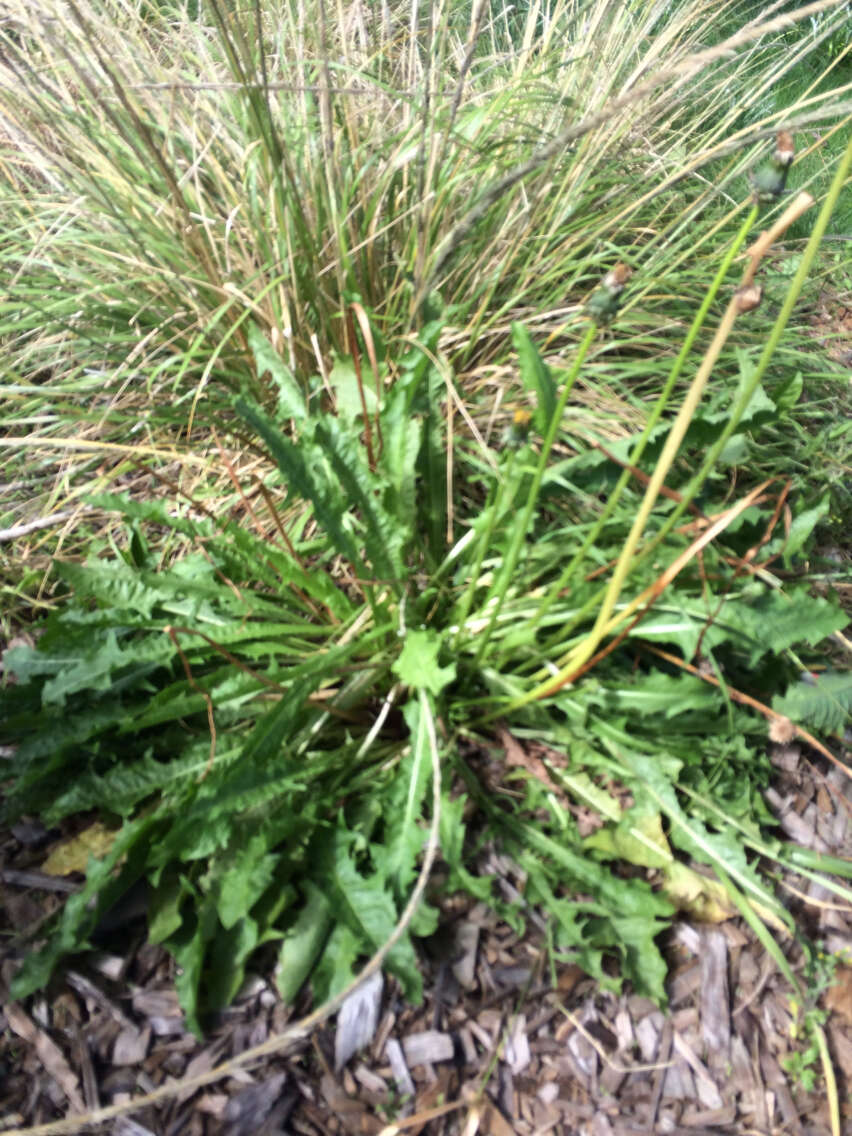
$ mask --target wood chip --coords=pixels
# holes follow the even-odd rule
[[[228,1136],[256,1136],[261,1129],[264,1121],[281,1095],[286,1079],[286,1074],[278,1073],[231,1096],[225,1109],[224,1116],[225,1131]]]
[[[348,1096],[330,1074],[326,1074],[321,1078],[320,1089],[324,1100],[342,1126],[343,1131],[354,1136],[371,1136],[380,1132],[384,1125],[370,1113],[364,1103]],[[245,1136],[256,1136],[256,1133],[247,1132]]]
[[[681,1034],[676,1031],[673,1035],[673,1048],[687,1063],[694,1074],[698,1098],[704,1109],[718,1109],[722,1107],[723,1102],[717,1086],[700,1060]]]
[[[559,1097],[559,1085],[554,1081],[550,1081],[541,1086],[537,1091],[537,1096],[543,1103],[548,1104],[552,1103]]]
[[[824,997],[825,1006],[842,1021],[848,1025],[852,1025],[852,967],[844,966],[838,966],[835,973],[835,981]]]
[[[80,890],[80,885],[72,881],[49,875],[43,872],[32,870],[24,870],[2,869],[0,873],[0,881],[24,888],[71,894]]]
[[[87,1109],[91,1111],[100,1107],[100,1096],[94,1067],[86,1040],[78,1026],[75,1025],[73,1039],[75,1061],[81,1072],[84,1099]]]
[[[694,1080],[686,1061],[682,1059],[677,1059],[665,1072],[663,1083],[663,1098],[690,1101],[694,1099],[696,1094]]]
[[[520,1014],[513,1020],[505,1046],[503,1058],[511,1070],[513,1074],[518,1074],[528,1067],[530,1063],[530,1049],[526,1029],[526,1015]]]
[[[489,1103],[482,1109],[480,1132],[485,1136],[516,1136],[516,1130],[506,1120],[495,1105]]]
[[[386,1042],[385,1051],[395,1082],[400,1093],[411,1096],[415,1095],[415,1089],[402,1048],[398,1040],[391,1038]]]
[[[198,1111],[214,1117],[220,1121],[224,1116],[229,1099],[227,1095],[223,1093],[205,1093],[195,1102],[194,1106]]]
[[[364,1089],[373,1094],[382,1097],[386,1096],[388,1087],[383,1078],[376,1074],[365,1065],[361,1064],[352,1071],[355,1079]]]
[[[132,997],[132,1005],[135,1013],[149,1024],[154,1034],[161,1037],[178,1035],[185,1032],[185,1025],[176,992],[173,988],[166,989],[136,989]]]
[[[735,1124],[737,1111],[735,1103],[715,1110],[687,1110],[682,1114],[680,1122],[684,1126],[692,1128],[702,1128],[714,1131],[721,1127]]]
[[[140,1030],[132,1026],[128,1029],[124,1029],[120,1032],[115,1041],[112,1054],[112,1063],[117,1066],[126,1065],[134,1065],[143,1061],[148,1052],[152,1031],[150,1027]]]
[[[471,1030],[465,1026],[459,1030],[458,1036],[460,1041],[465,1064],[472,1066],[476,1065],[478,1060],[478,1054]]]
[[[640,1020],[636,1028],[636,1035],[642,1057],[643,1063],[648,1064],[656,1059],[662,1030],[664,1022],[663,1016],[659,1011],[655,1011]]]
[[[354,1054],[369,1045],[377,1029],[381,999],[384,985],[384,980],[380,971],[372,975],[353,992],[344,1002],[338,1015],[335,1036],[335,1070],[338,1074]]]
[[[451,1035],[435,1030],[427,1030],[409,1035],[402,1042],[403,1049],[406,1061],[409,1067],[415,1067],[419,1065],[432,1064],[452,1060],[454,1056],[454,1045]]]
[[[701,1033],[703,1045],[711,1067],[718,1069],[724,1068],[730,1060],[731,1017],[728,975],[728,953],[726,936],[720,930],[709,928],[702,930],[702,947],[700,957],[701,988],[700,999]]]
[[[597,1073],[598,1056],[593,1044],[578,1030],[574,1030],[567,1039],[566,1045],[580,1072],[586,1077],[591,1078]]]
[[[68,970],[65,976],[68,983],[83,999],[103,1010],[126,1030],[135,1030],[136,1026],[117,1004],[94,982],[84,975],[74,970]]]
[[[119,1117],[116,1121],[114,1132],[116,1136],[156,1136],[151,1130],[129,1117]]]
[[[630,1050],[634,1043],[635,1038],[632,1019],[626,1008],[622,1006],[616,1014],[614,1022],[617,1041],[617,1052],[624,1053]]]
[[[462,919],[455,928],[454,937],[454,951],[456,959],[452,967],[452,973],[462,990],[468,990],[474,987],[476,980],[475,973],[477,952],[480,933],[480,925],[476,922]]]
[[[847,1081],[852,1081],[852,1038],[838,1025],[829,1025],[828,1033],[835,1062],[843,1074]]]
[[[3,1007],[8,1026],[16,1035],[33,1046],[38,1057],[47,1072],[61,1089],[74,1111],[85,1112],[85,1105],[80,1089],[79,1081],[62,1052],[52,1039],[41,1029],[37,1027],[30,1017],[15,1003],[10,1003]]]

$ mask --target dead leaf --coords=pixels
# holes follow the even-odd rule
[[[852,1042],[841,1027],[830,1025],[828,1029],[831,1050],[834,1060],[846,1079],[852,1079]]]
[[[824,997],[825,1006],[833,1013],[837,1014],[847,1025],[852,1024],[852,967],[838,966],[835,973],[835,982],[827,991]]]
[[[107,855],[114,843],[116,832],[107,828],[100,822],[96,822],[75,836],[64,841],[54,847],[41,869],[46,874],[52,876],[64,876],[74,872],[86,872],[90,857],[101,858]]]
[[[554,780],[543,761],[522,746],[507,729],[501,728],[498,732],[498,737],[506,752],[506,765],[510,767],[519,767],[524,769],[536,780],[545,785],[548,790],[553,793],[564,807],[568,808],[568,800],[561,788]]]

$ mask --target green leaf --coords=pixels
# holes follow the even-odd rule
[[[385,944],[396,926],[397,916],[396,908],[380,873],[364,876],[356,869],[349,852],[350,836],[338,830],[335,835],[332,847],[332,876],[335,888],[335,908],[339,918],[361,937],[371,953]],[[388,966],[399,979],[407,998],[418,1003],[422,993],[422,980],[410,939],[406,937],[395,945],[388,957]]]
[[[594,782],[588,774],[582,770],[576,773],[568,773],[558,769],[552,771],[555,779],[577,800],[597,811],[605,818],[616,822],[621,818],[622,812],[621,806],[613,796]]]
[[[772,392],[773,399],[778,410],[782,412],[792,409],[799,401],[803,392],[804,383],[802,373],[798,370],[790,379],[776,387]]]
[[[783,554],[785,566],[789,568],[793,559],[805,546],[811,537],[815,528],[821,519],[829,514],[831,505],[830,494],[826,493],[815,506],[796,515],[791,524],[789,533],[783,546]]]
[[[206,1010],[222,1010],[229,1006],[237,995],[245,979],[246,962],[259,944],[260,938],[257,922],[249,916],[245,916],[228,930],[217,929],[209,950],[204,971],[204,982],[203,1001]]]
[[[104,633],[68,638],[64,650],[50,651],[51,639],[43,637],[34,648],[23,647],[10,650],[4,656],[4,667],[21,682],[49,674],[42,686],[42,700],[46,707],[64,708],[68,696],[84,690],[90,693],[108,691],[119,673],[127,671],[140,677],[171,661],[176,653],[173,645],[165,635],[134,639],[125,647],[120,644],[115,629],[109,629]]]
[[[746,602],[726,603],[719,621],[730,627],[736,636],[745,639],[751,660],[755,661],[768,652],[778,654],[794,644],[805,642],[814,646],[834,632],[842,629],[848,624],[848,618],[837,604],[825,598],[809,595],[803,588],[789,592],[769,591]]]
[[[752,395],[740,421],[740,427],[744,425],[753,429],[758,426],[777,418],[777,410],[775,402],[769,397],[762,385],[758,384]],[[738,348],[737,353],[741,374],[739,388],[740,392],[750,384],[755,365],[746,351]]]
[[[243,752],[243,760],[249,762],[266,762],[278,756],[284,743],[304,718],[306,701],[318,686],[318,678],[304,678],[290,683],[282,697],[278,701],[257,723],[245,741]]]
[[[180,928],[164,943],[177,962],[179,968],[175,977],[175,986],[180,1004],[185,1016],[187,1027],[200,1039],[203,1035],[200,1019],[201,1012],[200,989],[207,947],[216,934],[219,923],[212,897],[206,896],[197,904],[195,913],[187,916]]]
[[[447,472],[445,432],[441,404],[446,392],[446,378],[425,351],[415,348],[409,354],[406,379],[413,389],[412,398],[422,390],[425,397],[417,400],[425,403],[425,418],[416,474],[424,490],[417,497],[418,509],[416,530],[425,541],[425,550],[434,564],[444,559],[447,541]],[[423,340],[433,354],[438,351],[437,338],[438,326],[433,324],[423,328]],[[434,343],[428,342],[427,333],[434,334]]]
[[[271,835],[268,829],[239,842],[237,849],[228,856],[231,862],[219,876],[218,881],[217,911],[223,927],[228,931],[245,918],[271,882],[279,858],[267,851]]]
[[[692,609],[685,601],[679,611],[658,610],[637,625],[634,638],[676,643],[686,659],[692,659],[700,640],[706,653],[723,644],[728,642],[744,653],[752,665],[769,652],[779,654],[796,643],[806,642],[815,645],[828,635],[843,628],[847,621],[839,607],[829,599],[809,595],[804,588],[782,592],[749,585],[741,593],[730,595],[711,621],[704,605]],[[692,689],[692,683],[684,682],[679,689],[685,694]]]
[[[525,894],[529,902],[543,908],[554,925],[553,936],[555,946],[561,951],[568,949],[585,972],[596,979],[604,989],[618,990],[620,982],[604,971],[604,948],[591,942],[589,912],[585,904],[564,896],[557,896],[552,889],[547,872],[541,862],[532,854],[525,854],[518,862],[527,874],[528,882]]]
[[[567,872],[567,880],[559,873],[559,883],[579,887],[593,897],[594,902],[588,905],[593,915],[582,924],[583,964],[595,966],[595,953],[591,948],[620,953],[624,975],[632,981],[636,990],[664,1005],[666,998],[664,985],[667,969],[655,939],[665,929],[662,919],[671,915],[674,909],[667,899],[653,892],[643,880],[618,880],[603,866],[539,832],[531,826],[525,826],[523,841],[526,846],[521,862],[527,869],[532,854],[537,853],[553,865],[554,875],[562,868]],[[570,915],[564,930],[569,936],[576,935],[576,919]],[[569,914],[557,908],[557,917]]]
[[[356,965],[359,959],[364,957],[363,939],[345,923],[337,923],[329,938],[321,957],[314,970],[312,981],[315,1002],[320,1003],[337,994],[352,982],[356,973]]]
[[[638,799],[646,793],[671,823],[671,842],[700,862],[719,867],[737,883],[753,902],[759,905],[764,918],[770,918],[776,927],[791,925],[791,921],[762,881],[759,875],[746,859],[744,848],[735,829],[725,829],[719,832],[710,832],[698,818],[685,813],[678,800],[672,782],[661,772],[657,755],[647,755],[619,746],[619,755],[637,778],[632,788]]]
[[[248,326],[248,343],[253,355],[258,375],[261,379],[266,372],[270,374],[278,389],[278,408],[280,416],[294,420],[300,424],[307,416],[307,408],[304,395],[291,371],[254,323],[250,322]]]
[[[400,385],[395,385],[388,394],[386,408],[382,415],[383,448],[380,459],[380,465],[387,482],[385,498],[387,509],[399,529],[401,543],[409,543],[413,536],[416,517],[416,474],[423,438],[423,424],[411,415],[409,393]]]
[[[556,388],[549,369],[540,356],[526,327],[522,323],[512,322],[513,344],[518,353],[521,378],[526,390],[531,391],[536,396],[536,407],[534,418],[536,429],[541,435],[545,434],[552,420],[556,407]]]
[[[718,922],[731,917],[735,909],[720,882],[704,876],[675,859],[664,834],[660,813],[646,803],[638,803],[626,812],[618,824],[605,826],[586,839],[583,844],[606,858],[622,859],[633,865],[660,871],[663,880],[662,889],[678,910],[683,910],[704,921]]]
[[[436,632],[429,630],[409,630],[406,634],[405,643],[399,657],[392,666],[392,670],[404,683],[415,689],[423,689],[436,696],[455,679],[456,672],[455,663],[442,668],[438,663],[438,658],[442,645],[442,640]]]
[[[99,774],[89,767],[60,789],[52,789],[50,803],[44,807],[42,815],[46,823],[53,823],[73,813],[100,807],[110,810],[125,818],[130,817],[138,804],[156,792],[173,794],[189,781],[198,777],[205,767],[209,754],[209,740],[190,746],[170,761],[157,760],[148,751],[137,761],[133,761],[130,754],[125,753],[126,760]],[[122,744],[114,737],[106,742],[107,746],[116,747]],[[45,776],[50,778],[50,770],[45,770]]]
[[[796,722],[827,733],[839,733],[849,720],[852,709],[852,672],[832,672],[816,676],[815,681],[807,683],[800,681],[789,687],[784,696],[773,699],[773,709]]]
[[[750,454],[750,447],[748,439],[741,433],[734,433],[725,444],[717,460],[720,466],[732,466],[743,465],[748,461]]]
[[[393,888],[397,900],[404,902],[416,874],[416,863],[426,839],[426,833],[422,820],[423,805],[431,778],[430,744],[426,724],[419,701],[411,701],[404,707],[403,712],[411,742],[385,795],[382,810],[386,819],[382,844],[373,848],[373,859]]]
[[[164,942],[178,930],[183,920],[181,909],[185,895],[192,894],[192,889],[187,885],[182,875],[173,870],[164,873],[158,888],[153,889],[149,899],[148,914],[148,941],[155,944]]]
[[[305,880],[301,886],[307,897],[306,903],[293,926],[286,932],[280,949],[276,980],[280,995],[285,1005],[291,1005],[314,967],[327,941],[334,922],[330,904],[322,891],[310,880]]]
[[[364,540],[368,560],[374,573],[384,580],[396,583],[402,575],[401,549],[406,533],[391,515],[385,512],[377,492],[382,488],[380,478],[367,467],[360,444],[354,435],[342,429],[336,420],[328,419],[317,426],[315,436],[339,482],[345,499],[357,512],[365,526],[366,531]]]
[[[584,847],[592,849],[606,858],[620,858],[636,866],[654,869],[666,869],[672,864],[674,857],[664,836],[659,811],[646,807],[635,806],[626,812],[616,825],[607,825],[599,829],[584,840]]]
[[[450,869],[450,874],[447,883],[447,893],[464,889],[480,901],[487,902],[491,899],[493,876],[473,876],[465,866],[464,848],[467,831],[464,814],[468,799],[465,795],[451,796],[447,793],[443,793],[439,821],[439,838],[442,857]]]
[[[701,710],[717,713],[720,705],[720,696],[716,691],[698,678],[691,675],[669,675],[659,671],[653,671],[648,674],[639,674],[617,684],[608,683],[589,695],[589,704],[616,713],[634,713],[647,717],[653,716],[669,719],[688,711]],[[665,626],[659,623],[658,630]]]
[[[363,382],[360,390],[356,371],[352,358],[336,357],[329,375],[329,383],[335,394],[335,408],[342,422],[352,424],[363,417],[363,407],[365,402],[368,415],[373,416],[377,408],[377,397],[375,388],[369,383]],[[363,389],[364,403],[362,403],[361,389]]]
[[[317,520],[328,536],[337,552],[345,556],[363,577],[369,576],[369,571],[363,562],[354,539],[343,525],[349,508],[338,488],[330,479],[315,447],[304,443],[299,446],[293,444],[268,422],[260,409],[240,397],[235,403],[236,411],[260,436],[269,448],[281,471],[291,492],[312,504]]]

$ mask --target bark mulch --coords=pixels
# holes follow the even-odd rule
[[[194,1092],[175,1090],[168,1099],[110,1120],[106,1129],[121,1136],[225,1134],[229,1136],[397,1134],[625,1136],[629,1133],[786,1133],[817,1136],[830,1132],[828,1104],[816,1053],[798,1078],[785,1070],[786,1058],[803,1051],[787,985],[747,926],[736,919],[714,926],[680,922],[665,945],[671,966],[668,1011],[631,992],[614,993],[548,953],[545,920],[533,910],[526,913],[524,934],[518,934],[483,906],[459,900],[445,904],[445,925],[423,956],[425,999],[419,1008],[405,1005],[393,980],[375,977],[337,1018],[288,1052],[235,1068]],[[203,1043],[186,1031],[174,991],[172,964],[161,949],[144,943],[144,923],[127,914],[124,951],[88,953],[58,976],[48,996],[37,996],[23,1005],[4,1002],[0,1017],[0,1126],[21,1129],[137,1098],[173,1082],[207,1073],[278,1033],[307,1007],[283,1008],[271,977],[252,976],[235,1006],[213,1025]],[[800,746],[787,744],[772,749],[777,776],[766,797],[786,834],[797,843],[839,856],[852,855],[852,783],[839,768],[814,762]],[[39,873],[49,839],[34,822],[0,837],[1,910],[7,934],[2,973],[5,991],[15,966],[14,930],[44,918],[75,884]],[[852,969],[839,963],[821,1000],[842,1109],[842,1132],[852,1133]],[[779,881],[801,923],[829,957],[852,956],[850,911],[816,883],[806,889],[799,877]],[[509,859],[492,848],[480,868],[497,876],[506,897],[523,893],[523,876]],[[797,943],[781,945],[800,973],[804,963]]]

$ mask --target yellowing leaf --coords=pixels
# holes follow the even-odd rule
[[[735,905],[731,902],[723,885],[717,880],[711,879],[695,871],[682,863],[675,861],[666,871],[662,889],[664,893],[678,909],[686,912],[698,921],[716,923],[724,921],[737,913]]]
[[[673,855],[663,832],[660,813],[640,812],[633,808],[617,826],[604,826],[584,841],[585,846],[597,849],[608,857],[619,858],[639,867],[666,869],[673,863]]]
[[[107,828],[100,822],[96,822],[87,829],[54,847],[41,869],[45,874],[53,876],[64,876],[74,872],[85,872],[90,857],[101,858],[109,852],[115,839],[116,832]]]
[[[719,881],[704,876],[674,858],[663,830],[661,815],[655,812],[640,812],[634,808],[618,826],[605,826],[587,839],[584,845],[594,848],[608,856],[617,857],[637,866],[660,870],[663,876],[661,890],[677,909],[686,912],[699,921],[717,923],[736,915],[736,909]]]

